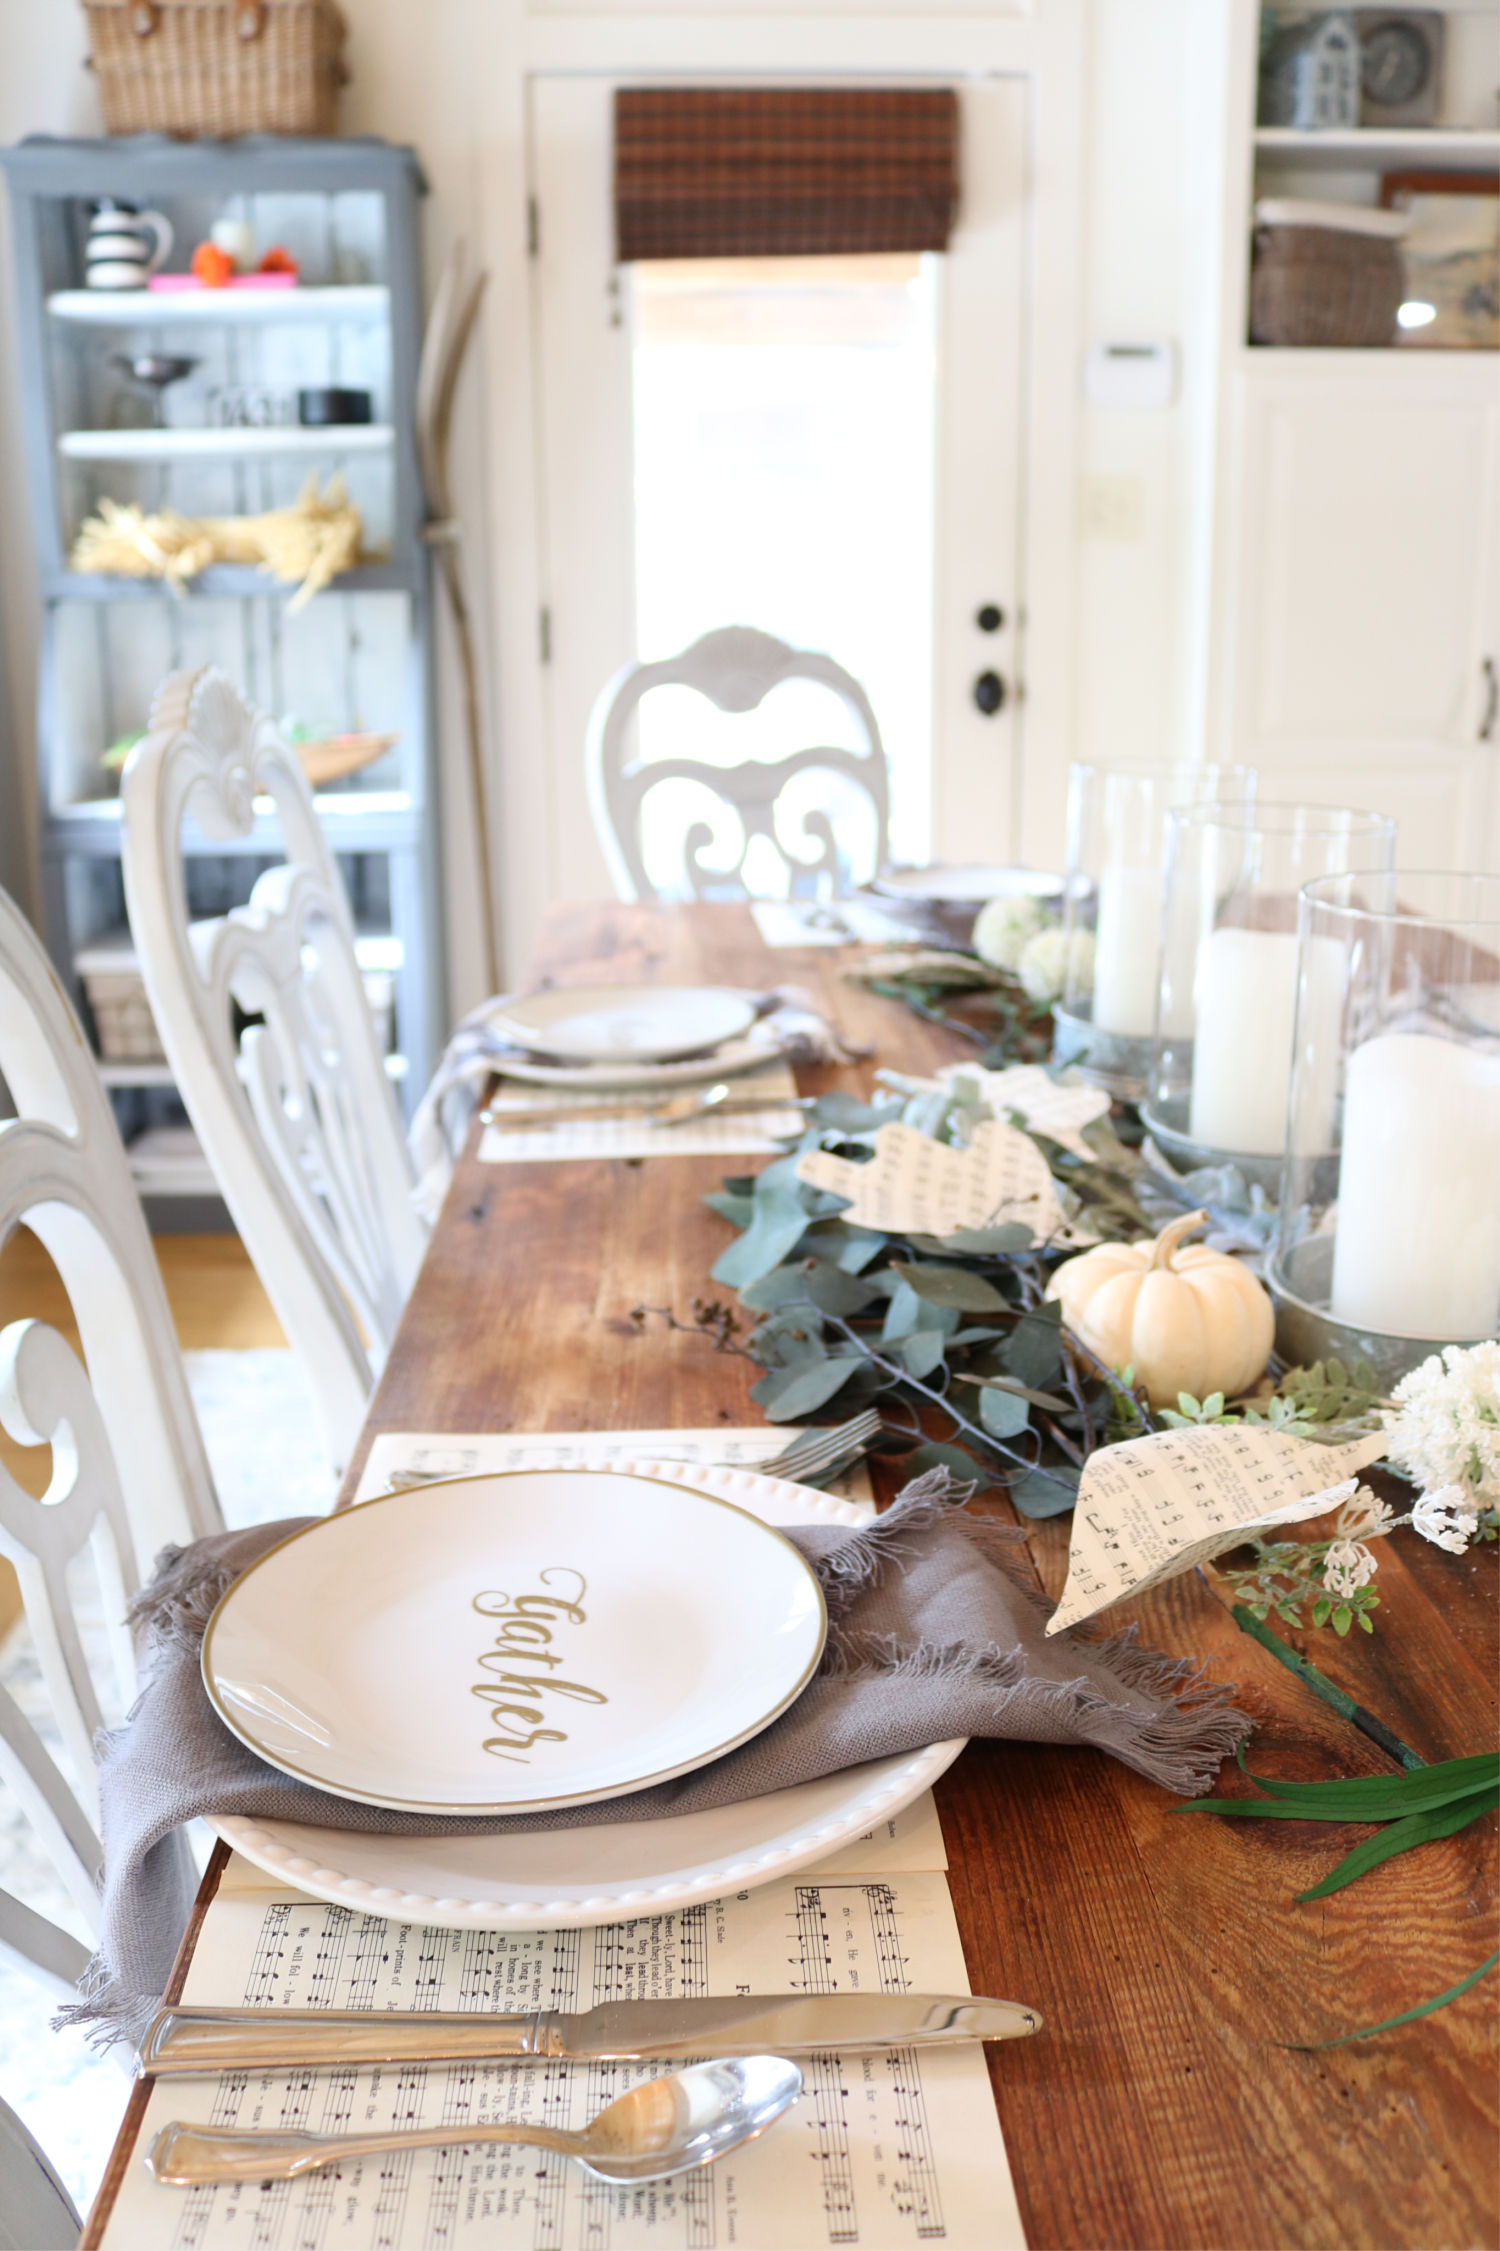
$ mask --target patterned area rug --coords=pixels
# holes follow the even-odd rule
[[[226,1521],[236,1527],[291,1514],[320,1513],[332,1505],[337,1482],[327,1465],[309,1395],[289,1350],[200,1351],[185,1355],[189,1380]],[[54,2163],[82,2212],[88,2208],[121,2118],[128,2086],[124,2054],[103,2058],[88,2047],[81,2033],[49,2029],[58,1999],[27,1971],[0,1961],[0,2094],[21,2115]],[[0,1885],[88,1942],[88,1929],[15,1803],[0,1792]],[[50,1718],[29,1635],[22,1622],[0,1644],[0,1678],[66,1771],[68,1760]],[[80,1608],[86,1650],[110,1724],[124,1715],[114,1684],[98,1595]],[[211,1839],[206,1829],[194,1841],[205,1857]]]

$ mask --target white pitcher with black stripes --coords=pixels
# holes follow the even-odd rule
[[[85,282],[90,289],[107,290],[141,289],[171,251],[174,231],[167,217],[154,210],[137,211],[134,207],[104,198],[91,216],[85,256]]]

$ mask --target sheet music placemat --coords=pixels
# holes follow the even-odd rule
[[[623,1107],[638,1099],[643,1105],[657,1098],[652,1090],[565,1090],[502,1079],[488,1106],[493,1114],[543,1108],[556,1113],[556,1123],[503,1129],[490,1124],[481,1136],[477,1155],[482,1163],[714,1154],[779,1153],[779,1141],[801,1132],[803,1115],[795,1106],[796,1083],[790,1066],[779,1060],[765,1068],[737,1076],[729,1082],[737,1095],[785,1099],[788,1107],[714,1113],[674,1126],[654,1124],[647,1118],[581,1119],[570,1123],[570,1112],[618,1100]],[[689,1094],[702,1088],[673,1087],[668,1094]]]
[[[910,2048],[804,2058],[805,2094],[762,2138],[714,2166],[670,2181],[616,2189],[548,2152],[462,2144],[351,2163],[294,2181],[181,2191],[156,2186],[138,2159],[130,2164],[103,2239],[108,2251],[233,2251],[237,2245],[311,2251],[721,2251],[813,2251],[824,2244],[887,2251],[938,2241],[953,2251],[1008,2251],[1025,2244],[982,2046],[922,2054]],[[604,2000],[782,1991],[969,1991],[947,1881],[937,1872],[870,1878],[809,1872],[689,1909],[589,1930],[486,1933],[398,1922],[281,1892],[229,1891],[210,1908],[185,1988],[188,2003],[384,2009],[586,2009]],[[654,2069],[649,2065],[530,2061],[242,2072],[157,2085],[149,2100],[139,2151],[169,2119],[325,2131],[516,2118],[575,2128]]]

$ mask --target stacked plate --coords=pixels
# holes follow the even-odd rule
[[[498,1063],[506,1077],[563,1088],[666,1086],[734,1075],[763,1066],[780,1052],[780,1042],[754,997],[730,988],[612,987],[557,989],[496,1004],[489,1017],[491,1031],[512,1043],[516,1052]]]
[[[907,921],[914,935],[929,943],[964,948],[970,945],[974,923],[981,908],[991,899],[1028,897],[1054,908],[1060,906],[1065,882],[1061,875],[1016,866],[981,864],[895,869],[875,877],[868,888],[891,911]]]
[[[656,1819],[631,1818],[628,1794],[695,1771],[753,1739],[791,1705],[814,1677],[827,1622],[818,1580],[782,1527],[866,1522],[871,1510],[744,1469],[642,1463],[614,1469],[505,1472],[391,1493],[310,1526],[271,1549],[224,1596],[203,1639],[206,1690],[227,1727],[271,1766],[352,1804],[349,1829],[235,1816],[215,1822],[221,1837],[266,1871],[322,1898],[463,1928],[587,1924],[682,1906],[810,1864],[897,1812],[949,1765],[963,1745],[952,1741],[711,1810]],[[526,1830],[393,1836],[361,1807],[423,1818],[528,1816]],[[621,1798],[620,1819],[560,1825],[571,1808]]]

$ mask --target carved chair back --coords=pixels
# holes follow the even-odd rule
[[[311,1386],[333,1461],[344,1462],[422,1257],[425,1233],[411,1203],[412,1175],[394,1101],[365,998],[347,900],[297,757],[268,718],[253,711],[221,671],[174,674],[157,693],[147,734],[132,754],[123,779],[126,894],[132,930],[163,1048],[220,1189]],[[183,832],[190,820],[208,840],[245,840],[257,822],[257,800],[272,802],[286,858],[257,879],[246,905],[209,921],[190,920]]]
[[[91,1930],[97,1928],[99,1860],[93,1742],[104,1715],[79,1612],[86,1551],[92,1561],[117,1709],[126,1708],[134,1692],[134,1662],[124,1609],[159,1547],[223,1528],[158,1269],[112,1111],[81,1027],[39,942],[10,898],[0,892],[0,1071],[15,1115],[0,1121],[0,1249],[23,1224],[42,1242],[69,1298],[84,1357],[55,1329],[36,1319],[17,1319],[0,1331],[0,1425],[16,1447],[52,1449],[46,1492],[38,1499],[0,1461],[0,1550],[17,1575],[44,1696],[68,1773],[12,1694],[0,1687],[0,1779],[19,1802]],[[62,1987],[73,1985],[88,1957],[78,1940],[37,1910],[0,1890],[0,1950]]]
[[[778,804],[798,775],[815,771],[851,782],[869,798],[875,819],[875,874],[889,861],[889,789],[887,765],[875,715],[863,688],[850,674],[825,655],[799,650],[753,628],[735,626],[712,631],[675,658],[625,666],[609,681],[593,708],[587,739],[587,774],[592,814],[618,893],[626,900],[660,896],[647,871],[642,835],[645,800],[665,783],[693,782],[712,792],[729,811],[739,853],[729,869],[704,865],[704,853],[715,844],[715,827],[701,818],[688,824],[682,842],[683,874],[694,898],[746,896],[745,862],[757,838],[781,861],[790,896],[837,895],[852,888],[853,872],[826,809],[803,811],[800,837],[787,836],[795,817]],[[729,766],[693,758],[643,759],[627,751],[628,731],[643,698],[655,688],[686,685],[727,713],[749,713],[780,685],[793,679],[814,682],[834,692],[853,715],[866,748],[802,747],[775,761],[751,758]]]

